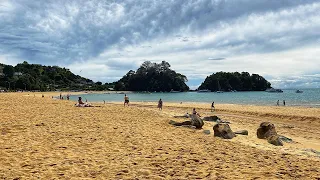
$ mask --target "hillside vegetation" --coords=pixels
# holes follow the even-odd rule
[[[64,89],[68,90],[73,89],[73,90],[80,89],[86,89],[94,86],[94,82],[91,80],[72,73],[69,69],[63,68],[56,66],[45,66],[37,64],[31,64],[24,62],[15,66],[0,64],[0,87],[7,89],[14,90],[35,90],[44,91],[60,89]]]
[[[19,90],[34,90],[43,91],[66,90],[106,90],[111,88],[120,91],[148,91],[153,92],[188,91],[190,87],[186,86],[187,78],[185,75],[178,73],[170,68],[171,67],[169,63],[165,61],[158,63],[153,63],[149,61],[145,61],[136,71],[131,70],[118,81],[111,83],[94,82],[91,80],[74,74],[68,69],[55,66],[45,66],[37,64],[30,64],[26,62],[20,63],[15,66],[0,64],[0,89],[4,89],[12,91]],[[207,89],[213,91],[230,91],[234,90],[239,91],[263,91],[271,87],[271,84],[263,77],[257,74],[250,75],[248,72],[237,73],[239,72],[217,72],[207,77],[198,89],[200,90]]]
[[[241,72],[243,73],[235,72],[216,72],[218,73],[214,73],[206,78],[204,82],[200,85],[199,90],[207,89],[213,91],[230,91],[234,90],[239,91],[263,91],[271,87],[271,84],[263,77],[257,74],[253,74],[251,75],[247,72]]]
[[[167,62],[163,60],[160,64],[149,62],[151,61],[146,61],[135,71],[131,70],[124,76],[120,80],[116,82],[115,89],[117,90],[140,91],[148,91],[152,92],[156,91],[158,92],[163,91],[161,92],[178,91],[188,91],[190,87],[186,86],[187,78],[185,75],[178,73],[170,69],[171,65]]]

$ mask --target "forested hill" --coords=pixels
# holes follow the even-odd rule
[[[186,76],[185,76],[170,69],[170,65],[168,62],[164,61],[158,64],[156,63],[151,63],[150,61],[146,61],[135,71],[131,70],[124,76],[120,80],[116,82],[115,89],[117,90],[140,91],[148,91],[152,92],[156,91],[158,92],[163,91],[161,92],[178,91],[188,91],[189,87],[186,84],[187,80]]]
[[[33,90],[46,91],[60,89],[64,90],[68,90],[85,89],[94,85],[93,81],[74,74],[68,69],[55,66],[44,66],[36,64],[29,64],[26,62],[24,62],[15,66],[0,64],[0,86],[2,89],[19,90]]]
[[[266,79],[261,76],[257,74],[253,74],[251,75],[247,72],[237,73],[239,72],[232,72],[234,73],[226,72],[216,72],[218,73],[214,73],[206,78],[204,82],[202,83],[198,89],[201,90],[207,89],[213,91],[230,91],[234,90],[239,91],[263,91],[271,87],[271,85]]]

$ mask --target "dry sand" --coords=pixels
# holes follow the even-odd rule
[[[207,104],[164,104],[164,110],[160,112],[155,107],[155,103],[136,103],[129,107],[124,108],[122,104],[98,104],[102,107],[82,108],[73,107],[74,102],[54,100],[47,96],[43,98],[17,93],[13,94],[0,94],[0,179],[89,179],[93,178],[102,179],[233,179],[275,179],[279,178],[290,179],[320,179],[320,173],[319,142],[320,109],[316,108],[304,108],[226,105],[217,105],[217,112],[211,113]],[[249,136],[238,136],[231,140],[225,140],[204,134],[201,130],[174,127],[168,124],[173,115],[182,115],[193,107],[197,107],[202,116],[209,115],[217,115],[223,119],[231,121],[231,129],[236,130],[245,129],[249,130]],[[276,147],[269,144],[264,140],[260,140],[255,137],[256,128],[263,121],[270,121],[274,123],[279,133],[293,139],[295,143],[285,143],[283,147]],[[212,130],[212,123],[206,122],[204,128]],[[175,119],[181,122],[185,119]]]

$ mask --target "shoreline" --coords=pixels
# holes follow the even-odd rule
[[[320,109],[320,103],[318,106],[318,104],[314,106],[304,105],[290,105],[282,106],[284,105],[279,106],[273,105],[264,105],[258,104],[260,105],[252,104],[241,104],[233,103],[235,104],[229,103],[215,103],[215,107],[217,105],[221,105],[238,106],[250,106],[269,107],[286,108],[313,108]],[[208,105],[208,107],[211,106],[211,102],[191,102],[185,101],[181,103],[182,102],[176,101],[167,101],[164,103],[169,104],[182,104],[180,105],[186,104],[190,105],[193,104],[198,105],[196,104]],[[158,101],[130,101],[130,103],[139,103],[137,104],[146,103],[158,103]],[[123,101],[106,101],[106,103],[116,104],[119,103],[123,103]],[[103,100],[99,100],[101,101],[89,101],[92,103],[103,103]]]
[[[71,96],[92,95],[97,94],[126,94],[130,94],[134,93],[135,94],[139,94],[139,93],[131,91],[81,91],[77,92],[65,91],[57,91],[53,92],[10,92],[12,93],[27,95],[31,96],[32,95],[39,97],[41,97],[43,93],[46,96],[55,97],[59,97],[60,93],[64,96],[68,94]],[[304,104],[288,104],[287,102],[286,106],[280,105],[281,106],[276,106],[276,103],[272,104],[256,104],[232,103],[221,103],[217,102],[214,104],[231,105],[252,106],[271,107],[287,107],[308,108],[320,108],[320,103]],[[182,101],[182,105],[183,103],[190,104],[211,104],[211,102],[201,101]],[[130,102],[142,103],[157,102],[157,100],[151,101],[146,100],[148,101],[132,101]],[[123,102],[122,98],[121,100],[111,101],[107,101],[106,99],[106,102],[115,103],[119,103]],[[165,103],[181,103],[181,101],[165,101]],[[103,102],[103,99],[102,99],[98,101],[91,101],[90,99],[90,102],[94,103],[98,103]]]
[[[129,91],[76,91],[78,92],[70,91],[52,91],[47,92],[16,92],[2,93],[5,94],[20,94],[28,96],[28,95],[30,96],[34,95],[38,97],[41,97],[42,95],[46,96],[57,97],[61,94],[64,96],[68,95],[69,94],[71,96],[83,95],[90,94],[107,94],[105,93],[112,94],[123,94],[127,93],[129,94],[133,92]]]

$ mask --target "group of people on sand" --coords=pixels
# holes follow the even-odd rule
[[[61,92],[59,98],[60,100],[64,100],[64,96],[62,96]],[[70,96],[71,95],[67,94],[66,99],[69,100],[70,100]]]
[[[92,105],[87,102],[87,100],[86,98],[86,102],[84,102],[82,101],[82,97],[78,97],[78,103],[74,105],[77,107],[96,107]],[[124,106],[127,106],[125,105],[129,106],[129,98],[125,93],[124,100]],[[105,100],[103,100],[103,101],[105,105]]]
[[[75,105],[78,107],[92,107],[94,106],[88,103],[87,104],[87,99],[86,102],[84,102],[82,101],[82,97],[78,97],[78,103]],[[124,100],[124,107],[127,106],[129,106],[129,98],[125,93]],[[157,106],[159,110],[162,110],[163,106],[163,102],[161,98],[160,98],[158,102],[158,105]],[[194,107],[192,113],[194,115],[198,115],[200,118],[200,115],[195,109]],[[214,101],[213,101],[211,105],[211,112],[215,110]],[[69,96],[67,96],[67,97],[69,101]],[[60,100],[61,98],[61,93],[60,95]],[[103,100],[104,102],[105,105],[105,100]],[[189,117],[188,113],[187,114]]]
[[[287,105],[286,104],[285,100],[283,100],[283,106]],[[280,106],[279,101],[278,99],[277,102],[277,106]]]
[[[129,106],[129,98],[125,93],[124,100],[124,108],[126,105]],[[163,102],[161,98],[160,98],[158,102],[158,105],[157,106],[159,110],[162,110],[163,106]],[[215,111],[214,100],[211,105],[211,112]],[[194,107],[192,115],[193,114],[195,114],[199,116],[200,118],[200,116],[196,111]],[[182,105],[182,102],[181,103]]]
[[[125,93],[124,100],[124,108],[126,105],[129,106],[129,98]],[[161,98],[160,98],[158,102],[158,106],[156,106],[160,109],[158,110],[162,110],[163,104],[163,102]]]

